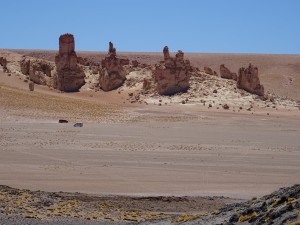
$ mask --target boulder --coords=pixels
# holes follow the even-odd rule
[[[189,60],[184,60],[184,53],[179,50],[175,56],[175,58],[172,58],[169,53],[169,49],[166,45],[163,50],[164,60],[158,66],[157,64],[153,74],[156,85],[157,92],[161,95],[171,95],[175,94],[179,92],[186,92],[190,86],[189,82],[191,74],[190,71],[191,68]]]
[[[260,81],[258,75],[258,68],[253,66],[254,65],[249,64],[248,68],[245,68],[243,67],[239,69],[239,73],[237,81],[237,88],[242,89],[249,92],[257,95],[262,96],[264,95],[264,86],[260,84]]]
[[[29,84],[29,89],[30,91],[34,91],[34,82],[30,81]]]
[[[220,64],[220,74],[221,78],[236,80],[237,80],[237,74],[232,72],[226,67],[225,66],[223,63],[221,66]]]
[[[68,92],[79,91],[80,87],[84,85],[85,81],[84,80],[85,75],[83,70],[78,64],[78,59],[75,50],[75,42],[73,34],[65,34],[60,36],[59,41],[59,51],[55,58],[56,69],[57,75],[57,89],[59,90]]]
[[[204,66],[206,67],[204,67],[204,72],[207,74],[211,75],[215,75],[214,71],[209,67]]]
[[[116,52],[116,48],[113,47],[113,43],[109,41],[109,50],[107,56],[101,61],[102,67],[100,71],[99,82],[100,86],[103,91],[110,91],[115,89],[119,87],[123,84],[126,79],[126,73],[124,69],[124,66],[129,64],[129,60],[128,59],[124,59],[118,58]]]

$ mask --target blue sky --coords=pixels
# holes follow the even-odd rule
[[[0,40],[0,48],[35,49],[58,49],[58,41],[59,35],[67,32],[74,34],[76,43],[76,50],[101,51],[107,51],[109,41],[113,42],[118,51],[147,52],[160,52],[164,46],[168,45],[171,51],[176,51],[180,49],[186,52],[237,53],[264,53],[287,54],[300,54],[300,0],[146,0],[53,0],[1,0],[1,6],[0,19],[1,23]]]

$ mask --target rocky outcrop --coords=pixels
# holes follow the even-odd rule
[[[102,60],[101,65],[102,63],[102,68],[100,71],[99,81],[100,87],[103,91],[110,91],[115,89],[119,87],[123,84],[126,79],[126,73],[124,69],[124,66],[129,64],[129,60],[128,59],[124,59],[118,58],[116,52],[116,48],[113,47],[113,43],[109,41],[109,48],[108,55]]]
[[[170,95],[175,94],[179,92],[186,92],[190,86],[189,82],[191,74],[190,71],[191,68],[189,60],[184,60],[184,54],[182,51],[178,51],[175,57],[176,58],[172,58],[169,53],[169,49],[166,45],[163,50],[164,57],[164,61],[157,65],[154,71],[154,79],[156,83],[156,87],[157,91],[160,95]]]
[[[214,71],[209,67],[204,66],[206,67],[204,67],[204,71],[206,74],[213,75],[214,75]]]
[[[237,80],[237,74],[232,72],[226,67],[225,66],[223,63],[221,66],[220,64],[220,74],[221,78],[236,80]]]
[[[85,83],[84,79],[85,75],[81,68],[78,64],[78,59],[75,50],[75,45],[74,36],[71,34],[65,34],[60,36],[59,41],[59,51],[55,58],[56,69],[57,73],[57,89],[63,91],[70,92],[79,90],[81,86]]]
[[[7,59],[3,57],[0,57],[0,65],[2,66],[3,72],[8,73],[9,71],[7,67]]]
[[[20,67],[21,71],[24,75],[28,75],[30,80],[37,84],[44,85],[46,85],[50,87],[56,88],[56,78],[55,67],[54,63],[50,62],[50,61],[34,59],[23,58],[20,62]]]
[[[245,68],[243,67],[239,69],[239,74],[237,82],[237,88],[245,90],[249,92],[257,95],[262,96],[264,95],[264,86],[260,84],[260,81],[258,75],[258,68],[253,66],[254,65],[249,64],[248,68]]]

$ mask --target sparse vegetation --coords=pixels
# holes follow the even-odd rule
[[[240,216],[238,221],[241,222],[247,221],[248,220],[252,218],[257,216],[257,213],[256,212],[252,212],[252,213],[246,215],[242,215]]]
[[[69,120],[76,120],[81,119],[99,121],[103,120],[103,118],[107,118],[116,116],[120,111],[120,107],[112,105],[103,104],[75,99],[70,98],[44,94],[36,92],[31,92],[18,89],[14,89],[4,86],[0,90],[0,106],[3,110],[8,111],[10,115],[21,116],[37,119],[38,118],[46,118],[57,119],[63,117]]]

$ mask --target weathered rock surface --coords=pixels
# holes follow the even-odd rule
[[[57,75],[56,75],[54,63],[50,62],[50,61],[34,59],[23,58],[20,62],[20,67],[21,71],[24,75],[28,75],[30,80],[37,84],[46,85],[50,87],[56,88]]]
[[[260,96],[263,96],[264,94],[264,86],[260,84],[260,81],[258,75],[258,68],[253,66],[254,65],[249,64],[248,68],[245,68],[243,67],[239,69],[239,74],[237,82],[237,88],[245,90],[251,93],[256,94]]]
[[[9,71],[7,67],[7,59],[3,57],[0,57],[0,65],[2,66],[3,70],[3,72],[8,73]]]
[[[184,60],[184,54],[181,50],[176,54],[175,58],[170,57],[169,50],[166,45],[163,50],[164,57],[164,61],[157,65],[154,71],[154,79],[156,83],[156,87],[157,91],[160,95],[171,95],[175,94],[179,92],[186,92],[190,86],[189,82],[191,74],[190,71],[191,68],[189,60]]]
[[[226,67],[225,66],[223,63],[221,66],[220,64],[220,74],[221,78],[236,80],[237,80],[237,74],[232,72]]]
[[[71,34],[65,34],[60,36],[59,41],[59,53],[56,55],[55,60],[57,75],[57,88],[58,90],[70,92],[79,90],[81,86],[85,83],[84,79],[85,75],[83,71],[78,64],[77,66],[78,60],[75,50],[75,45],[74,36]]]
[[[101,65],[102,63],[102,68],[100,71],[99,82],[100,86],[103,91],[110,91],[115,89],[119,87],[123,84],[126,79],[126,73],[124,69],[124,66],[129,64],[129,60],[125,59],[118,58],[116,52],[116,48],[113,47],[113,43],[109,42],[109,48],[108,55],[102,60]]]
[[[215,75],[213,70],[209,67],[204,66],[206,67],[204,67],[204,72],[207,74],[211,75]]]

